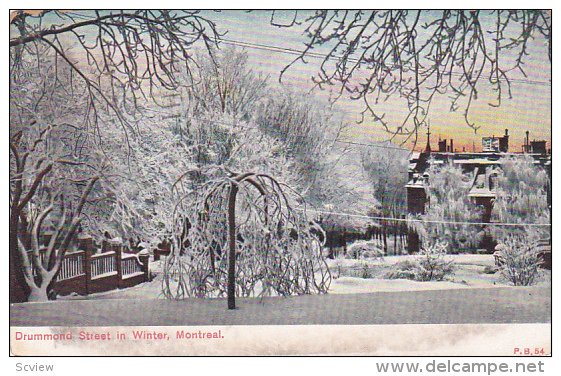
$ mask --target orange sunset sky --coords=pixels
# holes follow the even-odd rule
[[[545,41],[537,39],[528,49],[529,54],[524,67],[527,77],[512,71],[512,100],[505,91],[499,108],[488,105],[497,102],[491,87],[482,86],[478,100],[473,102],[470,113],[470,120],[480,127],[477,133],[466,125],[461,108],[456,112],[450,112],[450,99],[446,96],[437,97],[433,103],[429,118],[431,129],[431,143],[435,149],[439,136],[444,139],[454,138],[454,146],[459,152],[465,147],[466,151],[471,151],[475,143],[476,152],[481,150],[481,137],[503,135],[505,129],[509,128],[511,151],[516,152],[521,151],[526,131],[530,131],[530,139],[539,139],[548,141],[548,148],[551,143],[551,65],[548,58]],[[285,49],[303,50],[306,39],[302,33],[302,29],[280,29],[270,25],[270,12],[263,11],[251,12],[228,11],[210,15],[222,29],[228,30],[227,39],[261,45],[279,47]],[[364,141],[386,141],[389,136],[380,126],[368,120],[358,125],[362,103],[343,97],[338,100],[338,109],[344,112],[349,125],[347,136]],[[255,69],[270,75],[273,83],[278,82],[279,72],[294,59],[294,55],[272,50],[247,48],[251,63]],[[311,77],[317,74],[320,60],[309,58],[307,64],[298,63],[287,72],[283,78],[283,84],[308,89],[312,87]],[[386,115],[385,119],[392,124],[400,124],[407,112],[406,104],[401,100],[393,98],[378,106]],[[415,148],[418,150],[426,145],[426,129],[423,129]],[[293,15],[292,10],[274,14],[281,21],[284,16],[289,21]],[[317,95],[328,96],[328,93],[316,90]],[[403,146],[412,148],[412,141]]]

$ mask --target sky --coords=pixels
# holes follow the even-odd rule
[[[539,40],[528,47],[529,54],[525,68],[527,78],[514,72],[512,77],[529,82],[512,82],[512,100],[504,93],[501,106],[497,108],[488,104],[497,102],[490,87],[481,91],[478,99],[472,105],[469,118],[481,128],[476,133],[466,124],[461,110],[456,112],[450,112],[450,99],[446,96],[437,97],[433,104],[429,120],[432,134],[431,139],[432,147],[436,148],[438,138],[447,139],[453,138],[455,147],[459,152],[464,148],[470,152],[475,144],[475,151],[481,150],[481,137],[490,136],[503,136],[504,130],[509,128],[511,151],[521,151],[527,129],[530,133],[530,139],[546,139],[551,144],[551,67],[543,41]],[[306,39],[302,27],[280,28],[271,25],[271,11],[261,11],[245,12],[239,11],[224,11],[219,13],[209,12],[208,16],[215,21],[219,29],[228,31],[224,38],[230,40],[286,49],[303,50]],[[357,124],[363,107],[360,102],[344,97],[338,100],[338,109],[346,113],[346,119],[350,125],[349,136],[364,141],[384,141],[390,136],[379,125],[367,120],[361,124]],[[276,82],[282,69],[294,59],[294,55],[274,49],[258,49],[248,45],[247,50],[252,67],[271,76],[271,81]],[[307,64],[297,63],[283,76],[282,84],[309,90],[312,86],[311,77],[317,75],[320,59],[309,58]],[[395,124],[399,124],[408,111],[404,100],[391,99],[379,106],[386,114],[386,119]],[[288,23],[294,14],[291,10],[275,13],[275,21]],[[426,135],[424,131],[416,145],[416,149],[422,148],[426,143]],[[328,97],[328,93],[315,90],[316,95]],[[411,142],[403,146],[411,148]]]
[[[488,104],[497,102],[490,87],[482,87],[478,99],[471,105],[470,118],[480,129],[475,133],[465,122],[462,109],[455,112],[450,112],[450,99],[446,95],[437,96],[433,101],[429,118],[432,148],[436,148],[438,139],[454,139],[455,148],[459,151],[481,150],[481,137],[503,135],[505,129],[509,129],[511,150],[515,152],[521,151],[526,131],[530,131],[530,139],[546,140],[551,146],[551,65],[547,56],[547,50],[543,40],[537,38],[534,43],[529,43],[525,69],[527,77],[513,71],[512,78],[519,79],[512,82],[512,99],[505,93],[500,107],[493,107]],[[245,46],[251,68],[270,77],[270,89],[275,90],[280,85],[307,91],[313,88],[312,77],[317,75],[321,59],[310,57],[305,63],[299,62],[291,67],[284,75],[281,84],[278,77],[281,71],[297,57],[288,50],[303,50],[307,39],[302,26],[282,28],[271,25],[271,11],[225,11],[219,12],[203,11],[203,15],[215,22],[225,42]],[[361,102],[343,96],[336,102],[336,111],[340,112],[348,125],[346,137],[363,142],[385,141],[391,136],[378,124],[367,118],[362,123],[358,123],[363,106]],[[373,107],[386,115],[385,119],[391,125],[399,125],[408,112],[405,100],[394,97]],[[293,11],[276,11],[274,18],[275,23],[288,24],[294,15]],[[408,148],[419,150],[426,145],[426,130],[423,130],[414,146],[411,141],[403,145]],[[327,90],[314,89],[313,94],[327,99],[330,95]],[[93,15],[92,11],[80,11],[84,15]],[[323,52],[319,48],[313,52]]]

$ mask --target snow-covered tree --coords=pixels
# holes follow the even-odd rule
[[[229,46],[224,46],[219,50],[212,47],[210,55],[205,52],[200,51],[195,55],[198,63],[198,68],[189,72],[193,75],[194,84],[183,87],[180,91],[183,104],[182,113],[194,116],[200,114],[217,112],[229,115],[237,119],[248,120],[254,113],[261,100],[266,93],[267,77],[249,68],[247,51]]]
[[[165,124],[157,123],[149,118],[137,122],[138,135],[130,138],[130,150],[123,149],[118,130],[114,130],[115,136],[114,140],[105,142],[105,148],[112,151],[108,155],[106,161],[109,171],[101,188],[106,199],[84,214],[84,224],[92,235],[100,237],[106,232],[112,236],[144,242],[154,248],[171,233],[173,202],[172,186],[180,176],[197,173],[199,170],[193,161],[193,149],[185,144],[178,135],[174,134]]]
[[[369,223],[367,219],[330,213],[340,212],[361,215],[367,215],[376,204],[371,187],[360,163],[360,150],[341,141],[347,140],[344,135],[347,127],[342,120],[339,110],[323,101],[306,94],[285,89],[281,89],[263,101],[255,119],[260,128],[283,143],[289,156],[293,158],[295,171],[298,176],[297,186],[301,189],[302,194],[312,207],[322,212],[317,216],[325,230],[358,229],[365,229]]]
[[[336,144],[319,164],[313,184],[309,185],[305,196],[314,207],[322,212],[319,216],[322,225],[326,231],[346,232],[364,232],[372,222],[367,216],[374,213],[379,205],[373,194],[373,188],[365,171],[360,162],[360,150],[353,146],[344,146]]]
[[[163,292],[166,297],[178,299],[186,296],[209,297],[227,295],[229,309],[235,309],[235,296],[265,296],[273,293],[284,296],[297,294],[326,293],[329,287],[331,276],[321,252],[322,229],[306,216],[305,204],[289,185],[280,182],[270,175],[262,173],[238,173],[226,171],[227,175],[207,182],[202,188],[190,195],[179,195],[175,211],[176,227],[174,232],[171,257],[167,259],[164,269]],[[182,233],[186,227],[188,232],[185,237]],[[194,202],[194,206],[187,203]]]
[[[432,162],[427,172],[428,180],[426,187],[428,200],[424,214],[410,218],[409,224],[419,235],[423,244],[433,244],[439,241],[447,243],[450,252],[457,252],[463,250],[472,250],[478,248],[484,234],[483,227],[479,225],[462,224],[468,222],[481,223],[481,209],[471,202],[468,196],[474,176],[462,172],[461,168],[457,167],[450,163],[441,166]],[[463,222],[459,224],[450,222]]]
[[[51,284],[60,270],[61,262],[79,228],[81,217],[85,207],[96,195],[96,188],[102,172],[101,158],[90,141],[87,124],[78,120],[83,118],[83,103],[87,101],[84,85],[73,80],[70,66],[39,49],[31,67],[24,63],[28,60],[21,57],[22,65],[16,74],[11,76],[10,127],[10,276],[13,290],[17,281],[28,295],[26,299],[32,301],[47,300]]]
[[[405,188],[408,178],[407,169],[409,152],[405,149],[400,149],[395,145],[389,142],[378,144],[379,148],[364,148],[361,157],[362,163],[372,186],[374,191],[374,195],[380,206],[380,212],[384,215],[398,217],[405,212],[406,206],[406,199]]]
[[[496,198],[493,205],[492,218],[494,222],[529,224],[540,224],[545,226],[536,226],[532,227],[542,239],[550,236],[550,227],[546,225],[550,224],[550,206],[548,202],[548,192],[551,188],[550,179],[546,171],[537,165],[531,156],[506,157],[501,160],[501,167],[495,181]],[[508,227],[492,226],[491,231],[496,240],[500,242],[508,233],[525,231],[526,226],[514,227]]]
[[[106,172],[108,150],[103,148],[107,131],[117,124],[121,129],[122,148],[130,148],[129,137],[135,133],[134,120],[128,117],[137,110],[138,102],[148,97],[154,102],[163,92],[176,90],[180,85],[177,74],[181,68],[188,73],[193,65],[191,47],[202,38],[208,50],[212,39],[219,35],[214,24],[200,15],[198,11],[92,11],[88,13],[50,10],[32,11],[14,11],[10,17],[10,196],[10,301],[26,301],[26,296],[15,286],[26,286],[29,278],[27,266],[21,256],[22,246],[27,250],[37,248],[29,244],[23,229],[30,226],[30,214],[35,211],[38,220],[43,221],[58,211],[49,207],[58,205],[59,216],[72,223],[85,215],[85,204],[81,204],[84,193],[91,202]],[[68,239],[78,226],[64,224],[70,235],[62,235]],[[35,275],[36,282],[42,279],[40,275]],[[95,187],[90,187],[90,181],[95,181]],[[38,264],[34,271],[42,271]]]

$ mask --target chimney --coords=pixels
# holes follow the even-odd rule
[[[451,139],[450,142],[450,152],[454,153],[452,152],[454,152],[453,139]]]
[[[530,151],[530,149],[529,144],[530,146],[529,139],[529,131],[526,131],[526,138],[524,151],[527,153],[531,152]]]
[[[504,136],[499,138],[499,149],[500,151],[505,153],[508,152],[509,146],[509,140],[508,129],[505,129],[505,131]]]

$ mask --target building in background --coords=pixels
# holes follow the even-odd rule
[[[551,151],[546,149],[546,143],[548,143],[544,140],[535,140],[530,141],[529,131],[526,131],[526,134],[525,143],[523,146],[523,151],[524,153],[533,154],[550,154]]]
[[[505,129],[505,134],[501,137],[494,137],[496,136],[488,137],[482,137],[482,150],[485,154],[485,152],[498,152],[507,153],[509,149],[509,140],[508,129]]]
[[[461,167],[463,173],[473,175],[472,184],[468,194],[471,200],[483,208],[481,222],[490,223],[496,186],[495,181],[499,171],[502,158],[506,156],[525,156],[530,155],[535,159],[535,163],[543,167],[548,173],[551,179],[551,150],[546,150],[546,141],[540,140],[529,141],[529,132],[526,132],[526,138],[522,149],[524,153],[515,153],[509,152],[509,136],[508,129],[505,129],[505,134],[501,137],[482,137],[483,152],[455,152],[452,139],[449,144],[446,139],[438,141],[438,152],[432,152],[430,146],[430,132],[427,133],[427,145],[423,152],[415,152],[410,156],[408,171],[409,179],[406,185],[407,199],[407,213],[415,215],[424,214],[428,200],[427,187],[429,179],[428,168],[434,164],[452,163]],[[410,251],[415,251],[419,242],[410,236]],[[548,192],[548,201],[551,206],[551,194]]]

